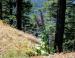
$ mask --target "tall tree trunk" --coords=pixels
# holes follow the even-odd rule
[[[2,21],[2,0],[0,2],[0,18]]]
[[[65,20],[65,16],[66,4],[66,0],[58,0],[58,5],[57,18],[56,28],[55,41],[55,47],[54,45],[55,50],[59,51],[57,52],[62,52],[63,50],[63,46],[62,48],[63,44],[63,40],[64,28]]]
[[[12,15],[12,0],[9,1],[10,5],[10,15]]]
[[[16,14],[17,22],[17,29],[22,30],[22,12],[21,14],[22,8],[22,0],[16,0],[17,10],[17,16]]]

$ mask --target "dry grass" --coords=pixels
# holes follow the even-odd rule
[[[28,52],[28,51],[31,51],[31,49],[28,48],[32,48],[32,46],[34,46],[35,43],[38,43],[38,41],[37,38],[35,36],[33,36],[34,35],[28,34],[28,33],[25,33],[9,26],[9,25],[4,24],[2,21],[0,21],[0,58],[25,58],[24,54],[25,55],[25,53],[24,52]],[[65,54],[64,53],[59,54],[58,53],[53,55],[49,55],[49,56],[35,56],[30,58],[75,58],[75,53],[73,52],[72,53],[65,53]],[[20,57],[18,57],[22,53],[22,55]],[[16,55],[16,57],[13,56]],[[18,54],[17,56],[16,54]],[[32,43],[32,42],[34,42]],[[15,50],[17,50],[15,51]],[[29,42],[28,42],[29,41]],[[34,43],[34,44],[33,43]],[[17,51],[17,52],[16,52]],[[20,54],[19,53],[20,53]],[[5,55],[4,55],[5,54]],[[26,58],[27,58],[27,57]]]
[[[70,52],[72,53],[64,53],[66,54],[62,53],[58,54],[58,53],[53,55],[45,56],[35,56],[30,58],[75,58],[75,52]]]
[[[20,52],[21,50],[22,54],[24,54],[24,52],[32,51],[32,48],[35,46],[36,43],[39,43],[39,42],[35,36],[33,36],[32,34],[25,33],[9,26],[10,25],[4,24],[2,21],[0,21],[0,53],[1,55],[0,56],[2,56],[2,54],[7,53],[7,54],[9,53],[8,51],[10,51],[10,50],[13,51],[14,50],[13,54],[15,52],[16,53],[15,50],[18,52],[19,51]],[[1,57],[0,58],[1,58]],[[3,57],[4,58],[4,57]],[[10,57],[9,58],[10,58]]]

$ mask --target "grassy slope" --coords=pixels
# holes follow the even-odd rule
[[[24,57],[25,58],[24,56],[25,56],[26,53],[34,51],[33,50],[33,46],[34,48],[35,43],[38,43],[38,41],[36,37],[30,34],[26,33],[23,32],[9,26],[10,25],[4,24],[1,20],[0,23],[0,58],[13,58],[14,56],[14,58],[18,57],[18,56],[21,58],[23,58]],[[19,55],[23,56],[23,57],[21,57]]]

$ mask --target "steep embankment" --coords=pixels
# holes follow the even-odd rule
[[[37,43],[38,43],[38,41],[36,37],[31,34],[25,33],[16,29],[9,26],[10,25],[4,24],[1,20],[0,23],[0,54],[4,53],[6,51],[14,49],[15,50],[23,50],[22,52],[25,51],[26,52],[26,50],[24,50],[24,49],[26,48],[28,52],[28,48],[32,48],[33,45]]]

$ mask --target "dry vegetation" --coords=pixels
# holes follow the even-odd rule
[[[35,47],[35,44],[38,43],[38,41],[36,37],[30,34],[32,34],[25,33],[14,28],[13,28],[6,24],[5,24],[2,21],[0,21],[0,58],[10,58],[13,57],[15,58],[18,56],[15,57],[14,55],[19,55],[20,54],[21,56],[24,56],[26,53],[31,52],[33,51],[33,47]],[[20,57],[20,58],[23,58],[23,57]],[[9,54],[11,54],[9,55]],[[22,54],[22,55],[21,54]],[[11,55],[12,55],[12,56]]]
[[[75,58],[75,53],[73,52],[71,53],[64,53],[58,54],[58,53],[53,55],[45,56],[40,56],[30,57],[33,58]]]
[[[28,58],[27,57],[25,54],[28,52],[32,52],[33,51],[33,47],[34,47],[37,42],[38,44],[38,42],[37,38],[30,34],[26,33],[23,32],[9,26],[10,25],[4,24],[1,20],[0,23],[0,58],[26,58],[24,57]],[[64,53],[58,54],[58,53],[53,55],[45,56],[35,56],[30,58],[75,58],[75,53],[73,52],[71,53]]]

